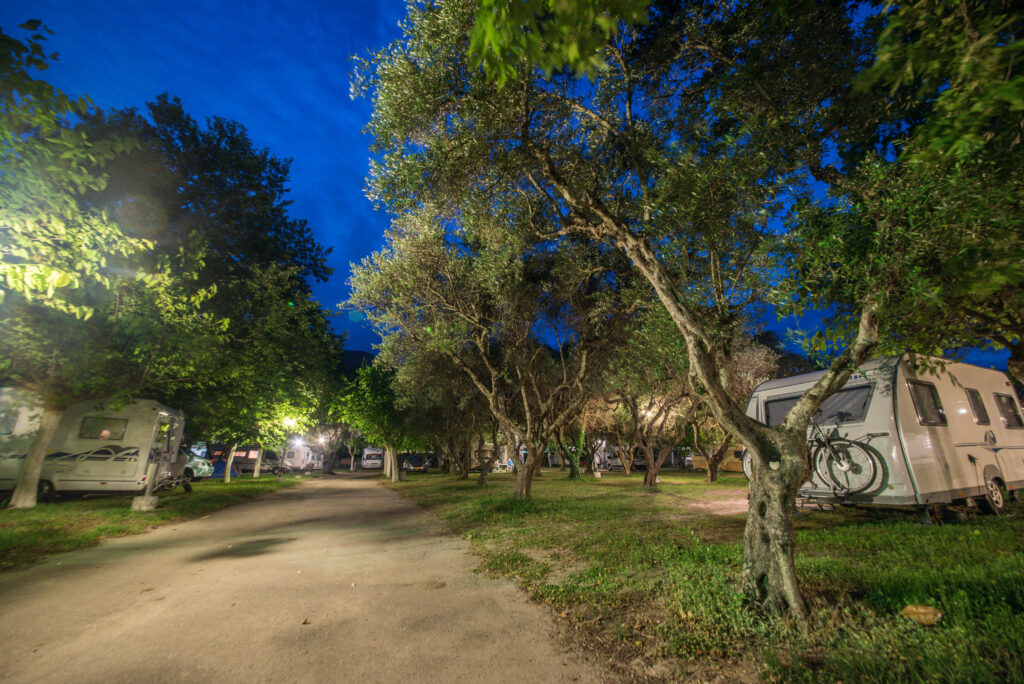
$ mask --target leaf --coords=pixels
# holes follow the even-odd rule
[[[931,626],[937,623],[942,617],[942,613],[933,607],[923,605],[909,604],[900,613],[907,618],[923,626]]]

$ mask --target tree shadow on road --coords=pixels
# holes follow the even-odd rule
[[[200,562],[220,558],[243,557],[251,557],[267,553],[275,546],[293,541],[297,538],[278,538],[270,537],[237,543],[193,557],[191,562]]]

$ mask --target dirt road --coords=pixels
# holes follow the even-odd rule
[[[88,550],[55,556],[42,565],[0,576],[0,635],[5,650],[0,662],[1,682],[404,682],[587,682],[611,680],[609,675],[560,648],[551,616],[507,582],[472,573],[475,562],[464,541],[447,534],[429,514],[367,478],[318,480],[186,523],[169,525],[143,535],[114,540]]]

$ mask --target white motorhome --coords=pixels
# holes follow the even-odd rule
[[[93,493],[98,492],[136,493],[145,489],[149,463],[157,464],[155,490],[172,487],[184,482],[183,473],[188,456],[179,450],[184,421],[182,412],[149,400],[134,400],[118,410],[110,409],[107,399],[78,402],[65,410],[53,439],[47,449],[40,476],[40,493],[44,496],[57,492]],[[1,388],[0,393],[0,490],[12,489],[37,431],[42,410],[36,397],[12,388]]]
[[[383,463],[384,449],[379,447],[365,447],[362,453],[361,460],[361,469],[383,469]]]
[[[1024,421],[1011,383],[1003,373],[968,364],[910,355],[871,360],[860,367],[841,390],[824,402],[816,414],[808,433],[812,456],[812,476],[799,492],[799,496],[835,502],[903,506],[977,502],[994,513],[1003,508],[1007,491],[1018,497],[1024,485]],[[798,398],[822,376],[820,372],[769,381],[754,389],[746,414],[769,425],[778,425]],[[749,477],[750,455],[744,455],[744,468]]]

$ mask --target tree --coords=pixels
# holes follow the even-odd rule
[[[388,246],[353,269],[351,304],[365,311],[382,335],[399,334],[412,343],[443,354],[464,373],[484,398],[491,413],[510,442],[524,445],[528,452],[526,464],[517,470],[516,497],[528,497],[533,477],[541,465],[545,449],[585,402],[587,375],[614,344],[617,319],[611,277],[605,268],[595,266],[597,252],[585,244],[562,245],[560,249],[515,237],[502,229],[503,221],[528,220],[511,206],[503,216],[495,216],[492,209],[463,205],[455,229],[447,232],[438,218],[426,211],[404,216],[387,235]]]
[[[450,473],[458,467],[460,479],[468,479],[471,464],[471,448],[465,448],[481,431],[481,426],[491,422],[491,416],[484,398],[459,366],[452,362],[449,357],[432,349],[412,343],[409,337],[392,333],[383,337],[378,359],[395,371],[394,386],[399,407],[407,414],[409,422],[417,425],[417,433],[436,447],[439,455],[447,463]],[[484,487],[490,464],[481,468],[478,484]],[[465,354],[464,363],[473,363],[472,354]]]
[[[799,277],[785,294],[804,308],[839,302],[829,328],[814,341],[819,351],[852,326],[856,300],[872,289],[879,305],[905,324],[882,331],[880,351],[900,353],[908,348],[941,357],[947,349],[977,344],[1010,350],[1008,369],[1019,381],[1024,381],[1024,240],[1020,229],[1024,197],[1020,177],[1024,156],[1021,131],[1024,126],[1024,74],[1020,59],[1024,50],[1024,11],[1010,2],[913,2],[887,8],[887,24],[881,36],[874,64],[856,81],[862,89],[883,89],[893,118],[902,124],[889,149],[832,182],[835,203],[824,206],[809,204],[801,207],[799,228],[792,235],[794,269]]]
[[[855,93],[849,84],[870,57],[878,21],[856,22],[840,3],[805,2],[785,13],[771,13],[772,3],[748,3],[727,7],[658,5],[652,22],[641,31],[624,31],[605,47],[608,65],[591,87],[561,73],[544,82],[525,63],[501,90],[465,63],[465,33],[476,15],[472,2],[411,8],[405,39],[376,55],[370,80],[375,108],[371,126],[381,157],[370,169],[373,195],[398,214],[426,204],[455,207],[468,195],[487,195],[491,203],[516,201],[529,207],[530,222],[507,226],[555,237],[573,235],[616,247],[651,286],[685,342],[690,369],[718,423],[749,447],[755,462],[742,588],[753,602],[784,608],[801,620],[807,613],[794,576],[792,517],[795,493],[808,474],[806,430],[810,415],[874,351],[880,322],[878,306],[870,295],[859,302],[858,330],[842,346],[822,379],[796,404],[783,425],[770,429],[745,415],[745,402],[731,393],[734,370],[730,352],[745,311],[768,291],[780,272],[764,257],[781,232],[773,221],[813,173],[825,180],[824,153],[838,145],[851,165],[876,130],[882,104],[870,94]]]
[[[396,406],[396,396],[392,386],[393,372],[376,363],[361,367],[357,372],[356,377],[345,398],[343,415],[346,422],[357,428],[370,442],[384,446],[384,476],[394,481],[399,481],[400,465],[398,455],[405,445],[409,428],[402,413]]]
[[[283,419],[288,418],[306,425],[326,375],[334,373],[343,342],[331,330],[323,309],[313,300],[307,278],[324,281],[330,273],[324,248],[314,240],[306,221],[289,217],[287,198],[290,162],[254,145],[242,124],[217,117],[199,123],[187,113],[179,99],[163,95],[147,105],[147,117],[133,109],[92,114],[85,121],[91,131],[129,135],[141,141],[141,146],[109,163],[110,183],[90,196],[93,203],[105,208],[133,233],[145,236],[153,242],[154,253],[167,257],[176,268],[195,270],[197,286],[213,292],[204,309],[231,322],[217,348],[209,351],[218,359],[202,389],[163,394],[164,402],[184,409],[189,418],[188,430],[196,439],[272,443],[284,438]]]
[[[85,319],[93,313],[87,303],[75,302],[73,291],[89,284],[112,290],[115,286],[106,262],[139,254],[151,246],[149,242],[122,231],[106,213],[80,199],[89,192],[101,190],[107,182],[102,165],[138,144],[125,136],[91,136],[84,130],[73,126],[74,117],[88,115],[92,102],[84,95],[76,101],[31,74],[46,69],[54,57],[44,53],[45,29],[35,19],[19,27],[33,33],[23,42],[0,32],[0,174],[4,179],[0,191],[0,303],[8,292],[17,292],[27,300]]]

